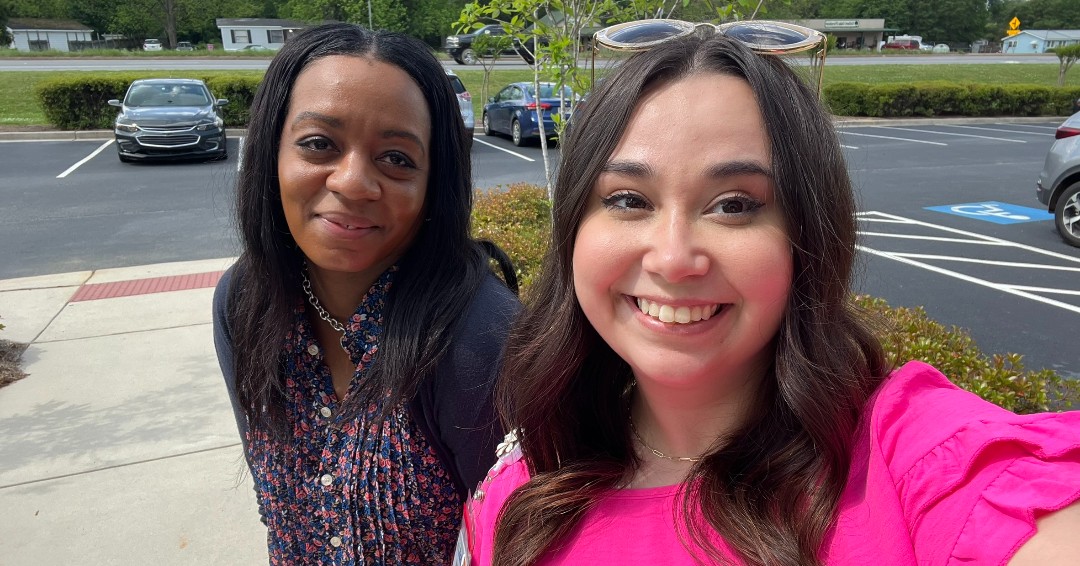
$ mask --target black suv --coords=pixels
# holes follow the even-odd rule
[[[481,27],[473,33],[449,36],[444,40],[444,49],[459,64],[476,64],[480,56],[491,56],[491,53],[477,53],[473,46],[474,41],[480,36],[489,35],[504,36],[505,32],[500,25],[494,24]],[[516,54],[517,52],[511,43],[500,54]]]

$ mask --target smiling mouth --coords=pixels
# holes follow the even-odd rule
[[[639,310],[644,314],[665,323],[686,324],[708,320],[722,310],[724,305],[718,304],[709,304],[690,306],[672,306],[650,301],[636,296],[635,300]]]

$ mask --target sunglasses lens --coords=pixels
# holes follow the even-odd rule
[[[625,25],[606,32],[606,39],[614,43],[628,45],[645,45],[683,35],[692,30],[692,25],[688,31],[686,24],[679,26],[680,22],[669,20],[649,20]]]
[[[723,27],[723,34],[755,47],[784,49],[803,44],[810,38],[809,34],[770,23],[758,22],[741,22]]]

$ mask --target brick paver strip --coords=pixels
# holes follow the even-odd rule
[[[211,272],[105,283],[82,285],[69,302],[94,300],[157,293],[214,287],[224,271]]]

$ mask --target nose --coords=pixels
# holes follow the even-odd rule
[[[703,247],[702,236],[691,220],[673,215],[657,222],[645,236],[648,240],[647,249],[642,262],[643,270],[657,275],[670,282],[676,282],[706,274],[710,266],[710,260]]]
[[[342,154],[336,162],[332,171],[325,182],[328,190],[350,200],[377,200],[381,195],[377,166],[360,151],[350,151]]]

